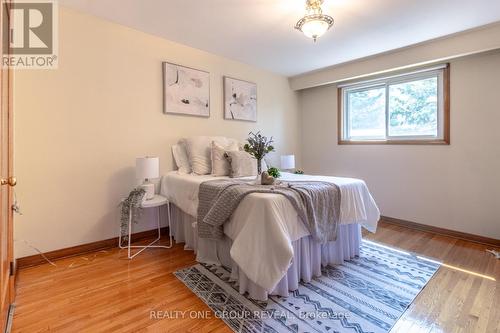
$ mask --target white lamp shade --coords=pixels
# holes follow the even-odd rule
[[[302,31],[307,37],[312,38],[316,38],[322,36],[330,27],[328,23],[324,21],[320,20],[311,20],[306,22],[305,22],[303,26],[302,27]]]
[[[282,155],[281,158],[281,169],[294,169],[295,167],[295,156],[293,155]]]
[[[159,178],[159,157],[140,157],[136,159],[136,178],[139,180]]]

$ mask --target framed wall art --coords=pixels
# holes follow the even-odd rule
[[[164,113],[169,114],[173,114],[188,115],[206,117],[210,117],[210,77],[208,72],[166,62],[163,62],[163,80],[164,84],[163,91],[164,103],[163,101]]]
[[[254,83],[225,76],[223,77],[224,92],[224,119],[250,121],[257,121],[257,85]]]

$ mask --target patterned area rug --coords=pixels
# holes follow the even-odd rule
[[[239,293],[234,281],[229,280],[230,271],[223,267],[200,264],[175,272],[176,276],[214,311],[216,316],[222,319],[234,332],[359,332],[388,332],[441,265],[405,252],[393,249],[368,241],[363,241],[360,256],[337,266],[327,266],[322,269],[322,276],[315,278],[309,283],[301,283],[298,290],[291,292],[288,297],[271,296],[267,302],[261,302],[250,299]]]

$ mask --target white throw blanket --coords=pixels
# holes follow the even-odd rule
[[[223,227],[229,220],[241,202],[248,195],[255,193],[280,194],[289,200],[303,223],[307,228],[315,241],[323,243],[336,240],[340,209],[340,190],[335,184],[323,182],[300,181],[284,182],[273,185],[257,185],[239,180],[223,179],[201,183],[198,196],[199,200],[197,216],[198,234],[199,238],[205,238],[222,240],[224,236]]]
[[[224,233],[234,241],[230,252],[233,259],[250,280],[269,291],[273,290],[275,286],[286,273],[293,257],[292,241],[296,240],[309,234],[303,226],[294,209],[287,199],[280,195],[274,194],[260,194],[256,193],[247,196],[240,204],[230,221],[224,228]],[[282,173],[282,181],[290,180],[321,181],[335,183],[340,189],[341,194],[340,215],[340,224],[359,223],[371,232],[375,232],[380,215],[378,208],[370,194],[366,185],[362,180],[348,178],[302,175]],[[196,216],[198,201],[198,189],[201,182],[213,179],[222,179],[220,177],[181,175],[174,172],[165,176],[162,180],[161,191],[171,202],[188,214]]]

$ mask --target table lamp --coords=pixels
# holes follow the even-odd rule
[[[145,198],[146,200],[150,200],[154,198],[155,192],[155,185],[149,181],[152,179],[159,178],[159,157],[147,157],[142,157],[136,158],[136,178],[141,181],[142,184],[139,186],[146,191]]]
[[[281,169],[284,170],[291,170],[295,168],[295,156],[293,155],[282,155],[281,158]]]

